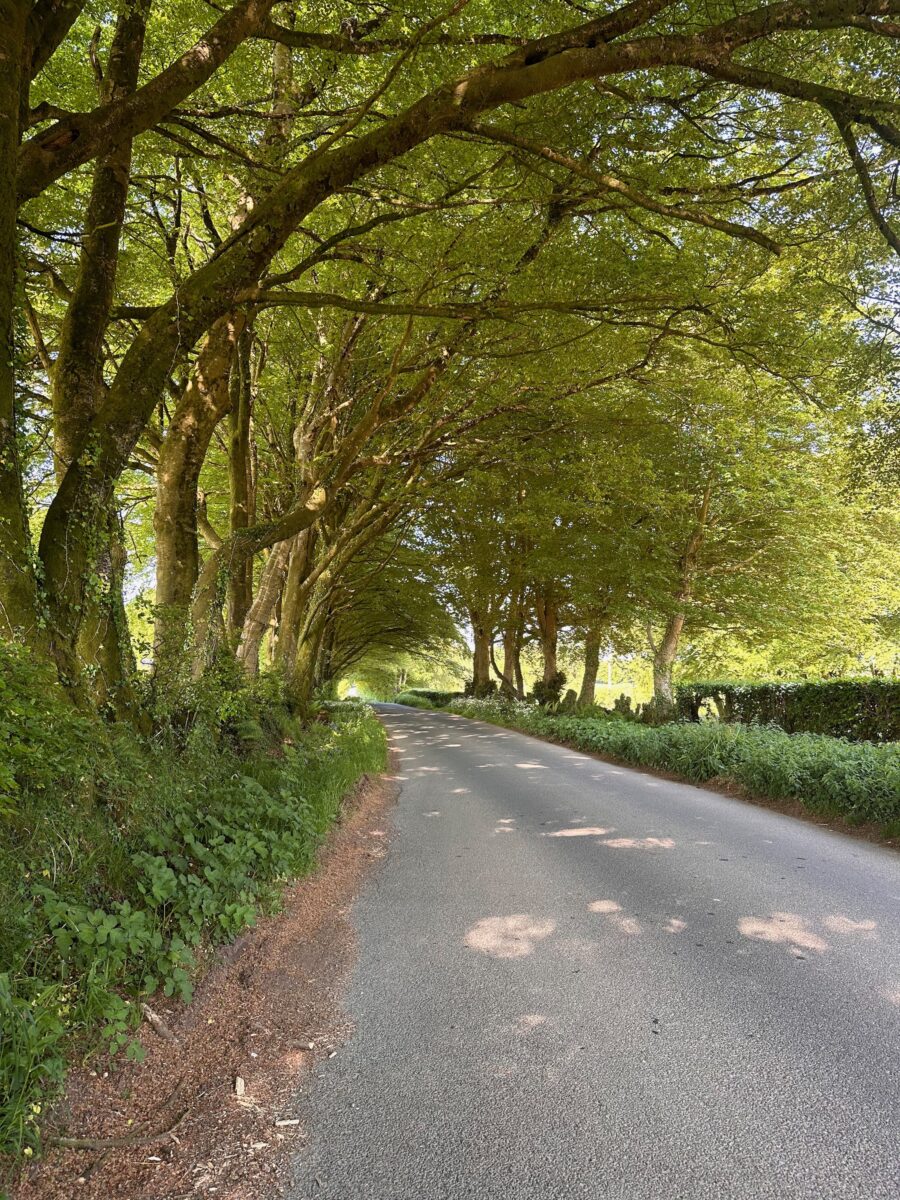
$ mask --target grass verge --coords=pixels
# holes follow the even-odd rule
[[[873,822],[886,839],[900,834],[900,744],[875,745],[812,734],[790,734],[766,726],[675,723],[654,727],[612,717],[605,719],[547,715],[534,706],[493,700],[455,701],[445,710],[542,737],[583,751],[594,752],[632,765],[668,772],[693,783],[728,782],[764,799],[798,802],[807,810],[828,817],[836,817],[852,825]]]

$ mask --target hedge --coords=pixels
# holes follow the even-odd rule
[[[396,696],[394,702],[408,705],[414,707],[433,707],[444,708],[454,700],[462,697],[463,693],[424,689],[407,689]]]
[[[544,737],[583,751],[594,751],[633,765],[666,770],[698,784],[713,780],[736,783],[759,797],[798,801],[814,812],[839,816],[851,823],[873,822],[887,827],[888,834],[900,829],[900,745],[855,744],[842,739],[815,734],[791,734],[769,727],[712,723],[693,724],[674,723],[653,727],[614,718],[598,719],[546,715],[533,706],[469,700],[453,703],[452,712]]]
[[[845,679],[816,682],[780,683],[738,683],[704,682],[681,686],[677,690],[677,712],[685,720],[698,721],[700,707],[705,703],[713,703],[722,721],[732,723],[777,725],[788,733],[811,732],[858,741],[886,742],[900,741],[900,680],[870,679],[849,680]]]

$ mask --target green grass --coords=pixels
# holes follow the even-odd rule
[[[758,797],[800,802],[812,812],[839,817],[853,824],[869,822],[879,825],[887,837],[900,833],[900,744],[874,745],[814,734],[791,734],[766,726],[675,723],[654,727],[612,717],[603,719],[547,715],[530,705],[468,700],[451,704],[450,711],[540,736],[585,751],[593,751],[633,765],[668,771],[692,782],[724,781],[739,785]]]
[[[368,707],[354,703],[326,705],[316,721],[302,726],[271,685],[220,694],[214,712],[152,739],[78,715],[24,659],[4,650],[0,747],[4,748],[0,818],[0,1155],[9,1160],[39,1152],[41,1120],[59,1087],[72,1052],[140,1054],[133,1036],[141,998],[158,988],[187,1000],[206,948],[231,940],[262,912],[276,909],[284,885],[312,868],[317,845],[335,817],[342,799],[363,773],[381,771],[387,758],[384,731]]]

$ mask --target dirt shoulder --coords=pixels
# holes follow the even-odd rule
[[[89,1067],[73,1070],[48,1135],[79,1140],[79,1148],[51,1148],[13,1190],[14,1200],[161,1200],[205,1196],[221,1200],[274,1200],[289,1166],[289,1153],[301,1146],[304,1132],[296,1113],[296,1098],[312,1065],[331,1054],[350,1032],[341,1014],[339,996],[355,954],[350,909],[363,878],[386,852],[388,814],[399,788],[387,778],[364,779],[344,803],[341,816],[320,853],[317,870],[285,892],[284,907],[217,956],[188,1006],[156,997],[150,1003],[162,1026],[145,1022],[139,1035],[147,1056],[141,1064],[97,1060]]]

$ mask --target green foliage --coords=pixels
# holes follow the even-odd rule
[[[49,666],[37,660],[22,647],[0,641],[0,814],[14,804],[16,796],[23,788],[35,793],[44,792],[62,776],[68,776],[73,784],[81,783],[78,774],[91,742],[93,731],[92,724],[77,713],[73,706],[64,702],[55,673]]]
[[[900,745],[872,746],[814,734],[792,734],[759,726],[672,723],[655,727],[618,719],[601,720],[550,716],[529,705],[500,705],[470,700],[452,705],[453,712],[543,736],[583,751],[594,751],[634,765],[670,771],[694,782],[725,781],[741,785],[757,796],[799,801],[810,810],[844,818],[851,823],[876,822],[890,830],[900,827]]]
[[[890,742],[900,740],[900,680],[874,679],[843,679],[815,682],[750,684],[746,683],[695,683],[677,688],[677,707],[680,718],[696,721],[703,706],[713,704],[721,719],[730,722],[776,725],[790,733],[807,732],[847,738],[854,741]]]
[[[139,1054],[133,1032],[140,1015],[136,997],[159,989],[188,1001],[200,948],[230,940],[277,903],[282,884],[310,869],[318,842],[336,814],[341,798],[362,773],[381,769],[386,758],[383,729],[366,706],[350,703],[330,705],[306,728],[293,719],[269,684],[209,698],[218,720],[195,722],[186,736],[160,735],[152,741],[77,715],[55,687],[34,691],[34,679],[20,657],[4,651],[6,707],[2,717],[4,742],[17,750],[8,760],[4,788],[16,804],[5,816],[0,847],[0,991],[0,1156],[38,1149],[39,1112],[62,1080],[64,1060],[74,1041],[87,1049]]]

